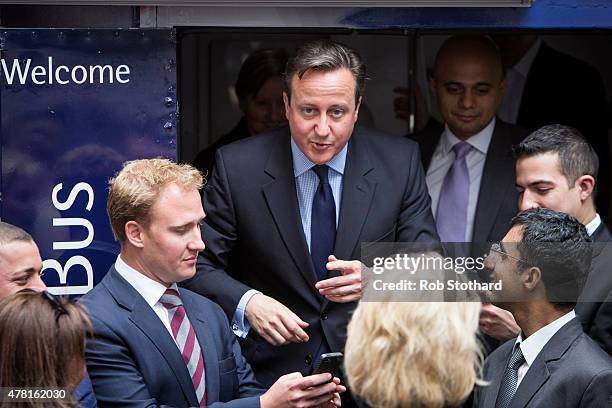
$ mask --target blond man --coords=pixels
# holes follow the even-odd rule
[[[256,407],[279,407],[333,405],[332,399],[339,403],[338,392],[345,390],[330,374],[302,377],[298,372],[283,376],[266,392],[258,383],[244,357],[221,308],[209,300],[177,286],[177,282],[194,276],[197,254],[205,248],[199,230],[204,217],[199,191],[203,182],[201,174],[190,165],[179,165],[163,159],[129,161],[110,183],[108,212],[113,231],[121,246],[121,253],[101,283],[83,298],[91,316],[95,332],[86,349],[87,366],[101,407],[155,407],[162,406],[185,407],[201,406]]]

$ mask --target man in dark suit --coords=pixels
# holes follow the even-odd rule
[[[583,331],[573,309],[582,283],[588,272],[592,248],[585,227],[570,215],[540,208],[521,212],[512,220],[512,227],[500,243],[493,246],[485,262],[494,281],[501,281],[502,289],[490,294],[492,301],[513,314],[521,330],[518,337],[507,342],[494,351],[485,361],[483,376],[490,384],[477,387],[473,406],[482,408],[557,407],[603,407],[608,405],[612,396],[612,359],[604,352]]]
[[[204,216],[199,193],[203,180],[201,174],[190,165],[178,165],[162,158],[128,162],[110,185],[108,211],[114,233],[122,247],[116,262],[100,283],[81,300],[89,312],[95,330],[86,347],[86,361],[100,407],[154,407],[161,406],[184,407],[222,406],[237,407],[283,407],[333,405],[339,402],[339,380],[326,373],[308,377],[293,373],[279,379],[266,392],[257,382],[238,345],[223,311],[212,302],[185,289],[178,289],[176,282],[193,276],[198,252],[204,249],[199,228]]]
[[[600,170],[599,191],[596,202],[601,215],[606,218],[610,204],[609,197],[610,147],[608,139],[608,118],[605,88],[601,75],[594,67],[583,61],[554,49],[536,35],[500,35],[492,36],[500,48],[503,63],[506,70],[507,86],[498,114],[503,120],[533,131],[545,125],[560,123],[576,128],[595,149],[599,156],[601,166]]]
[[[316,41],[304,45],[288,65],[284,98],[289,128],[242,141],[219,150],[212,178],[204,193],[204,205],[208,216],[201,230],[207,247],[198,260],[198,273],[186,286],[217,301],[232,319],[236,334],[246,337],[242,340],[243,351],[260,381],[267,385],[279,375],[290,371],[311,372],[316,359],[322,352],[343,350],[348,321],[362,290],[360,252],[363,242],[438,242],[417,146],[414,142],[355,127],[365,80],[365,69],[359,55],[348,47],[329,41]]]
[[[507,230],[511,219],[517,212],[517,194],[514,187],[515,173],[515,161],[512,155],[512,146],[518,143],[527,135],[526,131],[497,119],[495,115],[504,91],[505,84],[500,56],[496,46],[490,38],[483,36],[453,36],[444,43],[437,54],[430,86],[444,121],[444,126],[430,126],[415,137],[421,148],[427,183],[431,198],[438,231],[443,242],[472,242],[469,252],[474,257],[483,256],[487,242],[498,241]],[[495,338],[516,336],[518,329],[510,315],[504,311],[485,303],[482,310],[483,320],[488,323],[481,326],[482,332]],[[462,146],[468,149],[466,154],[457,153]]]
[[[519,206],[521,210],[542,207],[570,214],[583,223],[594,242],[593,259],[589,275],[576,310],[586,332],[610,354],[612,354],[612,276],[609,269],[612,262],[612,248],[608,243],[612,241],[612,235],[596,210],[594,199],[598,177],[598,157],[595,151],[576,129],[560,125],[549,125],[541,128],[531,134],[514,149],[517,158],[516,173],[516,184],[519,194]]]

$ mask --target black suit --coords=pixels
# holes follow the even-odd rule
[[[608,354],[612,355],[612,273],[611,269],[612,261],[612,235],[603,222],[591,236],[594,242],[592,264],[580,300],[575,309],[583,326],[585,333],[589,334]]]
[[[512,146],[517,144],[527,135],[527,131],[497,119],[492,138],[488,150],[483,171],[474,220],[472,242],[472,256],[482,256],[485,249],[484,244],[501,240],[510,227],[510,220],[518,213],[518,194],[515,187],[515,160],[512,154]],[[436,148],[440,141],[444,128],[440,123],[430,124],[424,131],[414,136],[421,149],[423,165],[427,172]]]
[[[216,301],[232,317],[240,299],[249,288],[254,288],[281,302],[308,323],[309,342],[276,347],[269,344],[252,329],[242,343],[244,353],[251,364],[259,381],[269,385],[280,375],[294,371],[309,373],[314,355],[325,338],[332,352],[343,350],[346,334],[346,326],[356,303],[333,303],[320,296],[314,285],[317,280],[302,228],[293,169],[289,129],[285,128],[226,146],[218,151],[212,179],[204,192],[204,208],[207,215],[202,233],[206,248],[199,258],[196,276],[185,286]],[[360,242],[387,241],[438,241],[417,146],[414,142],[357,127],[350,138],[343,181],[343,189],[334,254],[341,260],[360,260]]]
[[[549,47],[546,43],[542,43],[527,76],[516,124],[532,131],[544,125],[559,123],[577,128],[595,149],[600,158],[600,168],[597,186],[600,191],[596,201],[599,213],[606,217],[609,206],[609,165],[610,161],[608,135],[607,106],[604,84],[598,71],[587,63]]]
[[[540,352],[532,363],[518,387],[508,408],[547,408],[552,407],[556,408],[567,407],[602,408],[610,406],[610,399],[612,395],[612,360],[583,332],[579,322],[575,318],[558,330]],[[477,387],[475,393],[474,408],[490,408],[494,407],[504,373],[516,339],[512,339],[501,346],[490,355],[485,362],[483,373],[484,380],[489,381],[489,385]]]

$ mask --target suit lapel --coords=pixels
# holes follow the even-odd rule
[[[491,383],[483,388],[485,391],[483,397],[483,404],[480,406],[487,407],[495,407],[496,399],[501,385],[501,381],[505,372],[505,369],[511,356],[512,346],[507,347],[507,352],[500,356],[496,364],[492,364],[490,370],[487,371],[495,376],[491,378],[484,378]]]
[[[567,351],[571,345],[583,331],[581,325],[575,317],[560,329],[547,343],[536,358],[528,370],[521,382],[510,404],[509,408],[525,408],[534,396],[549,379],[556,363]]]
[[[485,164],[482,175],[475,215],[472,242],[481,243],[488,241],[488,236],[494,224],[499,209],[504,201],[506,194],[506,190],[515,183],[514,161],[511,150],[512,142],[511,136],[505,131],[503,123],[498,118],[495,127],[486,157]]]
[[[334,252],[338,259],[348,260],[352,259],[353,254],[358,243],[365,220],[368,214],[377,184],[376,180],[370,172],[373,168],[368,152],[367,139],[361,136],[359,129],[355,129],[354,134],[350,139],[343,181],[343,188],[338,227]]]
[[[302,227],[301,218],[299,212],[290,144],[290,135],[287,133],[286,137],[280,138],[274,147],[266,164],[265,172],[273,179],[262,186],[264,196],[277,228],[286,246],[298,269],[303,276],[311,290],[318,295],[314,287],[317,280],[310,256]]]
[[[132,286],[122,278],[113,266],[109,272],[108,280],[106,280],[106,285],[109,291],[118,303],[126,309],[131,311],[129,320],[143,332],[151,341],[165,360],[177,379],[186,398],[193,407],[198,405],[196,394],[187,368],[183,360],[180,352],[170,334],[159,318],[151,308]]]
[[[207,317],[197,305],[192,303],[188,297],[183,297],[184,290],[180,290],[186,311],[188,317],[195,331],[197,339],[201,347],[205,370],[205,382],[207,401],[218,401],[221,385],[219,382],[219,361],[218,356],[221,354],[217,352],[215,340],[209,328],[212,327],[207,321]]]

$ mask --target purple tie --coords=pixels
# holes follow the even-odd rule
[[[464,242],[465,238],[467,219],[467,211],[469,195],[469,174],[466,161],[466,157],[472,148],[470,144],[466,142],[460,142],[451,147],[455,154],[455,160],[445,176],[440,193],[436,215],[436,223],[438,232],[442,242]]]

